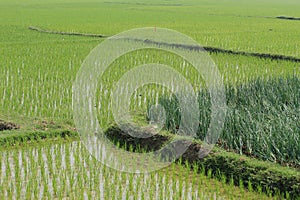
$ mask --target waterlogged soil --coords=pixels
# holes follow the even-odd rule
[[[71,143],[62,143],[42,145],[17,149],[12,149],[0,150],[0,189],[3,199],[106,199],[269,199],[268,197],[227,185],[186,169],[185,167],[174,164],[160,171],[143,174],[135,174],[119,172],[106,167],[89,155],[87,151],[80,142],[73,142]]]

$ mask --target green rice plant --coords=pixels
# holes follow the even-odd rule
[[[280,163],[289,163],[293,165],[299,165],[299,157],[300,153],[298,132],[299,134],[299,117],[300,94],[298,90],[300,86],[300,80],[298,76],[294,75],[283,78],[271,78],[267,80],[258,79],[241,85],[233,86],[230,85],[226,86],[226,95],[228,108],[228,112],[225,121],[224,129],[219,139],[218,144],[225,149],[233,150],[241,154],[251,155],[261,159],[267,160]],[[178,103],[175,97],[169,100],[168,97],[161,97],[158,102],[167,110],[165,128],[175,134],[180,122],[180,112]],[[210,121],[210,99],[208,91],[202,90],[199,94],[198,98],[200,110],[198,138],[203,140],[207,132]]]
[[[159,171],[148,174],[130,174],[116,171],[106,167],[94,159],[84,148],[81,143],[75,142],[70,143],[57,143],[42,145],[34,145],[24,148],[20,147],[16,149],[4,150],[0,150],[0,158],[6,162],[1,162],[1,178],[0,191],[4,194],[4,199],[17,198],[76,198],[81,197],[118,199],[122,198],[129,199],[150,199],[157,198],[161,199],[180,198],[184,199],[194,197],[197,199],[204,197],[210,197],[212,194],[204,194],[213,192],[212,196],[221,197],[225,195],[237,197],[236,194],[241,194],[239,190],[230,188],[229,186],[221,185],[218,181],[206,178],[205,176],[192,171],[188,168],[174,164],[169,167]],[[255,196],[255,193],[249,193],[245,190],[245,195]],[[71,159],[80,161],[71,163]],[[223,191],[232,191],[225,194]],[[15,174],[19,174],[19,176],[12,176]],[[227,187],[222,190],[221,187]],[[70,158],[71,154],[74,158]]]
[[[55,2],[45,1],[37,3],[32,0],[26,1],[25,7],[16,2],[4,0],[0,4],[0,47],[0,100],[1,114],[13,113],[30,117],[53,119],[72,125],[72,83],[82,62],[86,56],[102,39],[42,34],[27,30],[27,25],[38,25],[58,31],[89,32],[102,32],[107,36],[136,27],[147,26],[161,26],[175,29],[189,35],[204,45],[238,51],[268,53],[299,57],[299,30],[294,22],[275,19],[284,13],[297,17],[299,3],[291,0],[283,2],[272,2],[272,10],[269,1],[250,1],[239,5],[232,1],[224,3],[214,0],[207,2],[192,0],[173,4],[156,0],[152,2],[138,2],[134,1],[124,4],[116,2],[84,2],[80,0],[76,2]],[[211,53],[222,75],[227,91],[229,109],[225,131],[220,138],[219,145],[227,149],[266,160],[299,167],[299,69],[299,63],[295,62],[255,58],[250,56],[233,55],[221,53]],[[66,193],[71,198],[110,198],[114,196],[119,199],[123,198],[121,191],[128,177],[122,176],[121,184],[114,185],[109,182],[117,176],[104,167],[96,164],[91,158],[87,158],[80,147],[67,144],[67,150],[56,146],[37,151],[24,145],[24,140],[36,140],[37,144],[52,134],[48,132],[27,134],[21,131],[23,135],[13,133],[9,136],[1,133],[1,142],[5,140],[5,146],[18,145],[25,147],[20,159],[14,151],[2,154],[1,167],[0,191],[6,199],[62,198]],[[149,62],[163,63],[172,66],[186,77],[192,84],[194,89],[199,92],[200,114],[198,136],[202,140],[207,131],[210,120],[209,97],[202,80],[189,65],[184,65],[184,60],[168,53],[145,51],[126,55],[112,65],[112,69],[99,88],[99,96],[103,97],[99,103],[99,122],[106,127],[113,121],[109,105],[110,90],[114,84],[125,72],[133,67]],[[181,116],[177,100],[162,88],[153,85],[137,90],[132,96],[131,110],[147,113],[151,104],[160,101],[167,111],[166,127],[175,133]],[[153,176],[149,182],[155,186],[141,189],[142,198],[149,198],[148,190],[152,191],[152,197],[158,194],[163,196],[164,192],[155,183]],[[187,194],[189,190],[187,182],[170,175],[169,180],[173,193],[166,193],[170,196],[177,191],[177,181]],[[214,193],[206,195],[202,192],[216,190],[199,187],[199,192],[193,194],[195,198],[216,197]],[[131,187],[124,189],[127,198],[135,198],[134,182],[132,177]],[[116,194],[110,195],[103,188],[115,188]],[[157,181],[163,185],[163,180],[160,175]],[[248,26],[241,29],[241,21]],[[68,182],[66,177],[70,177],[69,181],[71,186],[67,188]],[[86,174],[86,166],[92,166]],[[183,193],[173,195],[182,198]],[[294,73],[295,77],[284,77]],[[128,11],[128,4],[134,12]],[[202,177],[201,184],[207,181]],[[122,92],[128,92],[125,86]],[[206,169],[202,167],[204,175]],[[99,183],[104,183],[100,188]]]

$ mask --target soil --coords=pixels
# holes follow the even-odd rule
[[[165,144],[169,141],[170,137],[157,134],[152,130],[150,129],[142,129],[129,124],[125,124],[120,127],[116,125],[112,126],[108,129],[105,131],[105,135],[112,141],[116,144],[117,143],[121,144],[119,145],[123,147],[126,143],[126,149],[129,150],[129,146],[133,146],[132,147],[134,151],[139,151],[139,147],[148,152],[150,151],[154,151],[158,150]],[[142,137],[134,137],[127,133],[134,132],[134,135],[139,135]]]
[[[63,32],[48,30],[43,29],[38,27],[30,26],[27,28],[30,30],[36,31],[42,33],[54,34],[63,35],[81,36],[90,37],[97,37],[102,38],[107,37],[107,36],[100,34],[88,34],[84,33],[70,32]]]
[[[171,141],[173,137],[166,135],[157,134],[150,129],[142,129],[137,127],[130,124],[125,124],[120,128],[116,125],[110,127],[105,133],[108,138],[115,143],[119,143],[122,148],[126,143],[126,150],[129,150],[129,146],[131,146],[132,150],[137,152],[141,151],[141,149],[145,152],[156,151],[162,149],[164,145]],[[199,151],[203,153],[203,147],[199,144],[194,142],[190,143],[190,141],[182,139],[174,142],[170,147],[162,150],[165,152],[159,152],[164,155],[164,159],[168,159],[169,152],[171,149],[173,153],[177,154],[177,152],[173,152],[173,150],[185,148],[187,147],[187,149],[183,155],[181,156],[183,160],[187,160],[193,162],[200,159],[206,155],[199,155]],[[129,132],[133,132],[137,135],[141,135],[143,138],[134,137],[128,134]]]
[[[300,18],[290,17],[283,16],[280,16],[276,17],[277,19],[290,20],[300,20]]]
[[[248,52],[240,51],[236,51],[218,48],[212,47],[205,47],[189,45],[181,44],[172,44],[161,42],[154,41],[147,39],[145,40],[128,38],[126,39],[149,44],[153,44],[159,46],[165,46],[169,47],[176,48],[186,49],[190,51],[204,51],[204,50],[211,53],[222,53],[235,55],[239,55],[250,56],[259,58],[264,59],[278,60],[282,60],[296,62],[300,62],[300,58],[289,56],[273,54],[263,53]]]
[[[0,131],[9,130],[13,130],[21,128],[16,124],[11,122],[7,122],[2,120],[0,120]]]

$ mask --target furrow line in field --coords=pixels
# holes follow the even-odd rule
[[[79,36],[92,37],[96,37],[103,38],[107,37],[107,36],[100,34],[90,34],[86,33],[70,32],[63,32],[50,30],[46,30],[38,27],[30,26],[27,28],[30,30],[36,31],[42,33],[55,34],[64,35]]]
[[[133,38],[116,38],[118,39],[122,39],[131,40],[135,41],[140,42],[157,45],[158,46],[166,46],[174,48],[180,48],[189,50],[194,51],[204,51],[204,50],[211,53],[223,53],[235,55],[239,55],[250,56],[264,59],[279,60],[289,61],[296,62],[300,62],[300,58],[295,57],[276,54],[260,53],[251,52],[237,51],[230,50],[219,48],[214,47],[193,45],[181,44],[169,43],[161,42],[150,40],[144,40]]]
[[[222,53],[234,55],[239,55],[255,57],[263,59],[279,60],[295,62],[300,62],[300,58],[289,56],[277,54],[261,53],[253,52],[237,51],[207,46],[200,46],[183,44],[169,43],[157,41],[146,39],[146,40],[134,38],[114,38],[117,39],[123,39],[146,43],[149,44],[153,44],[159,46],[166,46],[176,48],[180,48],[195,51],[204,51],[204,50],[211,53]],[[43,33],[53,34],[68,35],[78,36],[89,37],[93,37],[106,38],[111,36],[97,34],[80,33],[76,32],[61,32],[57,31],[47,30],[32,26],[28,26],[30,30],[37,31]]]

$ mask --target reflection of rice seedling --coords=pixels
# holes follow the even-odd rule
[[[133,174],[118,172],[104,166],[94,159],[79,142],[74,142],[70,143],[58,143],[29,146],[25,148],[0,151],[1,170],[0,177],[0,190],[3,199],[25,199],[29,198],[38,199],[51,198],[49,199],[78,198],[107,199],[120,199],[124,198],[143,199],[187,199],[185,198],[199,199],[215,197],[221,199],[228,197],[241,198],[255,197],[258,198],[265,198],[265,196],[241,190],[237,188],[231,187],[223,183],[207,178],[204,173],[198,174],[195,166],[193,166],[194,172],[189,169],[192,165],[186,163],[187,168],[179,165],[173,164],[169,167],[160,171],[147,174]]]
[[[268,197],[248,191],[257,190],[261,193],[271,193],[272,188],[266,189],[261,185],[270,183],[272,178],[280,180],[277,184],[291,187],[285,176],[289,174],[298,186],[299,174],[290,173],[291,168],[300,166],[299,125],[299,73],[300,43],[297,17],[299,2],[288,0],[274,3],[253,1],[246,2],[247,7],[227,1],[225,3],[213,1],[208,3],[192,0],[182,4],[174,2],[170,4],[158,2],[146,3],[126,3],[88,2],[84,1],[55,3],[48,1],[38,2],[27,0],[25,7],[16,2],[2,1],[0,7],[1,23],[0,36],[0,117],[4,122],[0,121],[0,129],[13,129],[20,125],[21,130],[3,130],[0,134],[1,145],[0,154],[0,199],[95,199],[264,199]],[[93,160],[79,143],[69,143],[61,144],[59,138],[75,138],[74,133],[60,132],[59,127],[46,123],[30,125],[14,120],[14,116],[35,121],[54,121],[73,128],[72,97],[72,84],[83,61],[90,51],[104,39],[97,37],[88,37],[74,36],[74,33],[102,33],[110,35],[136,27],[142,27],[146,25],[172,28],[190,36],[206,47],[219,69],[226,87],[227,101],[229,108],[226,118],[225,128],[218,142],[219,146],[249,156],[290,166],[290,168],[280,168],[283,176],[276,176],[270,172],[268,163],[256,167],[270,174],[261,177],[261,184],[247,179],[247,159],[238,155],[236,161],[231,157],[214,154],[218,159],[211,158],[206,167],[189,163],[187,168],[175,164],[159,172],[142,175],[134,175],[115,172]],[[97,105],[89,105],[98,110],[98,119],[101,127],[111,128],[115,121],[112,115],[111,93],[115,83],[129,70],[145,63],[157,63],[172,66],[190,82],[197,93],[200,109],[198,138],[203,139],[209,127],[211,110],[210,97],[204,82],[187,61],[171,53],[150,49],[127,53],[116,60],[104,74],[104,78],[99,81]],[[145,119],[149,121],[154,130],[165,129],[177,134],[182,115],[178,100],[172,93],[177,91],[174,85],[169,85],[172,91],[154,84],[139,88],[132,94],[128,94],[130,84],[123,86],[119,92],[130,95],[130,110],[135,124],[145,124]],[[57,34],[44,34],[28,30],[27,25],[36,25],[54,30]],[[142,152],[147,145],[136,147],[132,144],[122,141],[117,146]],[[290,189],[285,195],[285,199],[296,199],[299,195],[297,190],[294,197]],[[229,174],[234,169],[244,166],[242,173]],[[220,182],[206,178],[208,177],[220,177]],[[48,145],[48,138],[58,141]],[[148,147],[157,147],[152,140]],[[228,173],[217,175],[220,169]],[[25,143],[29,140],[33,140],[29,146]],[[34,142],[43,142],[33,147]],[[23,131],[24,124],[29,131]],[[12,119],[1,116],[10,115]],[[241,180],[235,175],[242,175]],[[17,124],[6,123],[11,121]],[[158,140],[165,141],[157,136]]]

